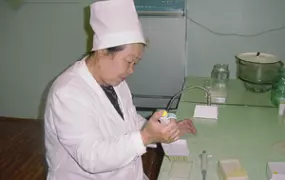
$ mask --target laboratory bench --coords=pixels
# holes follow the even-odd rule
[[[26,119],[14,118],[0,117],[0,180],[45,180],[47,167],[45,162],[43,130],[43,120],[38,120]],[[160,146],[156,149],[150,148],[147,149],[147,153],[143,155],[143,166],[145,174],[149,177],[150,180],[156,180],[157,178],[164,154],[162,149]]]
[[[207,176],[207,179],[218,180],[216,171],[217,161],[225,159],[239,159],[242,165],[246,170],[250,180],[266,180],[266,163],[269,161],[285,161],[285,124],[283,118],[278,116],[278,111],[270,102],[270,92],[257,94],[249,92],[245,90],[241,81],[237,80],[230,80],[229,85],[227,101],[225,104],[218,104],[219,116],[217,120],[207,119],[197,119],[193,117],[195,105],[205,103],[205,92],[198,90],[187,91],[183,92],[179,102],[176,114],[179,120],[186,118],[192,118],[198,132],[196,135],[188,134],[183,137],[188,143],[190,153],[189,157],[192,164],[192,169],[189,168],[190,177],[187,180],[197,180],[202,179],[199,162],[199,156],[204,149],[212,156],[209,160]],[[0,180],[44,180],[46,175],[46,166],[44,156],[43,121],[39,120],[35,120],[11,118],[0,117]],[[143,155],[143,166],[145,174],[152,180],[172,180],[170,176],[172,165],[169,160],[164,156],[164,152],[160,144],[157,148],[148,148],[147,153]],[[190,77],[186,77],[184,88],[191,86],[202,86],[204,82],[208,78]]]
[[[164,157],[160,170],[158,180],[173,180],[177,177],[181,176],[182,169],[188,167],[188,178],[180,178],[186,180],[202,180],[201,165],[201,156],[203,149],[207,152],[210,158],[208,159],[206,180],[219,180],[217,169],[219,160],[224,160],[237,159],[246,172],[249,180],[268,180],[266,171],[268,162],[285,162],[285,124],[284,117],[278,115],[278,109],[273,106],[270,101],[270,92],[262,93],[253,93],[244,89],[242,81],[235,79],[231,79],[228,84],[228,95],[226,103],[211,104],[218,107],[218,119],[195,118],[194,113],[197,105],[205,105],[205,92],[199,90],[185,91],[182,95],[176,113],[178,120],[188,118],[192,119],[197,129],[197,135],[188,134],[180,138],[187,141],[187,145],[189,150],[188,165],[174,169],[173,164],[168,158]],[[202,86],[207,78],[187,77],[184,88],[191,86]]]

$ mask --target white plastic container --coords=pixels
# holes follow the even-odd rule
[[[221,160],[218,162],[217,173],[220,179],[221,180],[248,180],[248,176],[247,173],[240,163],[241,162],[237,159],[230,159],[226,160]]]
[[[267,176],[268,180],[285,180],[285,162],[268,162],[267,167]]]

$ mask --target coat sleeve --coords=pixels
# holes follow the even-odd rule
[[[137,120],[139,125],[139,129],[142,129],[147,120],[138,113],[136,111],[137,115]]]
[[[136,108],[134,104],[132,99],[132,95],[129,87],[127,83],[126,82],[125,80],[123,83],[123,84],[125,87],[126,92],[128,92],[128,97],[130,101],[130,103],[135,112],[135,116],[137,117],[136,119],[138,122],[138,127],[139,125],[138,129],[142,129],[142,128],[146,122],[147,120],[139,114],[136,110]]]
[[[134,132],[120,136],[115,136],[107,138],[103,138],[97,123],[99,117],[92,111],[90,107],[95,106],[88,99],[71,93],[51,94],[51,100],[49,105],[54,114],[53,121],[59,141],[72,157],[81,167],[81,168],[90,173],[97,173],[108,172],[123,167],[146,152],[146,148],[143,143],[140,132]]]

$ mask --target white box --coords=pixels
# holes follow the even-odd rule
[[[270,180],[285,180],[285,162],[268,162],[267,167],[267,178]]]
[[[170,156],[183,156],[188,157],[189,155],[189,150],[187,140],[183,139],[180,139],[176,141],[169,144],[163,143],[161,144],[164,151],[165,155]]]
[[[190,176],[191,177],[193,166],[193,162],[189,161],[175,161],[171,163],[171,168],[169,173],[169,177],[173,179],[171,180],[189,180]]]
[[[230,159],[226,160],[221,160],[218,162],[217,173],[220,180],[248,180],[248,176],[246,171],[245,170],[241,165],[239,160],[237,159]]]

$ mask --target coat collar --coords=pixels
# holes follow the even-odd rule
[[[88,84],[94,91],[98,96],[100,100],[102,105],[105,107],[106,111],[109,111],[108,115],[113,119],[117,120],[115,121],[121,120],[121,122],[125,122],[113,106],[103,90],[89,71],[89,70],[86,63],[86,57],[85,57],[80,61],[79,62],[79,73],[80,75]],[[125,116],[125,112],[126,113],[122,99],[119,85],[115,87],[114,88],[114,89],[118,97],[118,101],[122,111]],[[127,118],[125,118],[125,121],[127,121]]]

